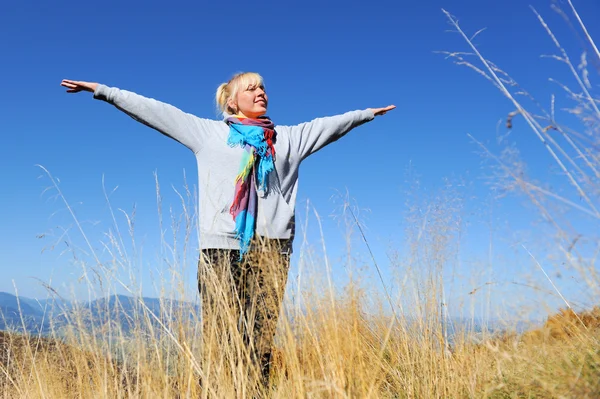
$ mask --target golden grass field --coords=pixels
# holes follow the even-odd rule
[[[549,318],[542,328],[520,334],[502,334],[478,343],[468,341],[468,331],[449,348],[444,348],[440,320],[401,321],[397,323],[387,318],[366,318],[360,310],[360,297],[351,291],[346,298],[338,298],[332,303],[324,297],[294,325],[285,322],[278,339],[272,381],[272,389],[267,396],[276,398],[315,397],[479,397],[505,398],[518,397],[552,398],[569,397],[597,397],[600,392],[600,308],[578,314],[566,311]],[[211,374],[210,382],[202,392],[198,383],[199,375],[194,359],[194,337],[186,337],[183,331],[191,326],[181,323],[177,341],[185,350],[169,353],[168,338],[150,339],[141,332],[123,338],[112,337],[109,345],[107,331],[101,332],[99,338],[73,334],[62,340],[0,333],[1,362],[0,393],[6,398],[120,397],[237,397],[258,395],[248,377],[241,369],[231,371],[226,365]],[[224,359],[235,358],[238,347],[219,344]]]

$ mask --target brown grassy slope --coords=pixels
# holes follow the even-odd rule
[[[282,336],[277,351],[271,396],[277,398],[310,397],[482,397],[503,398],[516,397],[557,398],[561,397],[592,398],[600,396],[600,308],[575,314],[571,311],[563,311],[549,318],[541,329],[528,332],[520,336],[507,334],[479,345],[471,344],[467,338],[456,345],[450,353],[440,350],[437,339],[407,326],[399,326],[390,331],[384,319],[381,323],[366,323],[355,303],[335,308],[335,319],[321,316],[306,320],[294,338]],[[103,350],[88,345],[85,351],[53,339],[32,337],[0,332],[0,397],[10,398],[115,397],[174,397],[200,394],[197,377],[189,367],[179,367],[175,373],[168,373],[155,362],[143,359],[144,346],[139,348],[141,353],[131,352],[126,359],[131,371],[127,372],[115,362],[107,358]]]

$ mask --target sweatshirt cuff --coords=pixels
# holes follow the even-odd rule
[[[110,92],[110,88],[107,86],[102,84],[98,84],[93,94],[93,98],[96,99],[105,101],[110,102],[109,96]]]
[[[375,117],[374,111],[370,109],[366,109],[361,111],[361,116],[362,116],[364,120],[369,121],[373,120]]]

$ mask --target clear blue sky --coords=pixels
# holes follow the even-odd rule
[[[490,230],[494,233],[495,280],[507,281],[536,268],[514,248],[511,233],[531,230],[532,209],[523,205],[526,201],[510,198],[493,201],[483,178],[488,172],[467,132],[497,151],[496,138],[506,130],[497,123],[514,109],[498,90],[467,67],[455,65],[435,51],[467,51],[466,44],[449,26],[442,7],[457,16],[468,33],[487,28],[475,41],[478,47],[547,106],[551,93],[557,93],[557,109],[570,105],[564,94],[547,80],[552,76],[573,85],[565,67],[540,55],[556,52],[528,4],[542,13],[576,59],[583,50],[562,19],[550,9],[551,0],[461,1],[440,0],[404,2],[394,1],[369,2],[328,1],[264,2],[248,10],[246,2],[183,2],[3,2],[0,8],[0,46],[3,89],[1,112],[3,144],[0,148],[0,173],[3,189],[0,198],[0,291],[13,291],[13,279],[22,295],[40,295],[40,285],[32,276],[57,286],[75,284],[80,273],[60,236],[60,228],[69,228],[70,245],[83,243],[54,190],[43,191],[51,184],[36,164],[44,165],[56,178],[99,252],[101,239],[112,226],[102,190],[103,175],[108,189],[119,188],[111,197],[113,206],[130,212],[136,204],[136,236],[143,251],[145,293],[152,295],[150,271],[165,253],[158,243],[158,222],[153,174],[156,170],[163,188],[165,212],[170,204],[179,209],[171,186],[182,189],[184,170],[189,183],[196,185],[196,162],[188,149],[129,118],[110,105],[92,99],[89,93],[69,95],[58,85],[63,78],[101,82],[164,101],[201,117],[215,118],[214,93],[217,86],[237,71],[258,71],[264,76],[270,99],[269,115],[277,124],[293,124],[346,111],[395,104],[398,109],[360,128],[308,159],[301,169],[298,216],[303,221],[307,198],[324,218],[325,236],[334,259],[343,252],[343,232],[329,216],[337,206],[330,199],[336,190],[347,190],[359,206],[371,210],[365,217],[368,237],[386,274],[391,276],[386,255],[390,247],[402,250],[408,167],[419,175],[423,194],[435,193],[446,178],[466,180],[464,216],[470,225],[465,230],[460,274],[467,279],[481,272],[487,258]],[[564,181],[551,172],[552,162],[520,118],[510,140],[517,144],[535,177],[558,186]],[[592,35],[599,39],[600,2],[574,0]],[[467,291],[486,279],[464,283]],[[356,239],[356,251],[365,254],[365,247]],[[317,243],[316,229],[311,229],[310,242]],[[345,274],[340,265],[334,265],[335,275]],[[189,279],[196,278],[190,258]],[[544,281],[533,277],[545,289],[550,289]],[[492,230],[485,224],[492,219]]]

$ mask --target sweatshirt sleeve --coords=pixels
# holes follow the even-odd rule
[[[365,123],[374,119],[374,113],[370,110],[357,110],[335,116],[319,118],[291,127],[290,136],[290,144],[297,150],[301,160],[316,152],[327,145],[337,140],[353,129]]]
[[[135,120],[142,123],[179,142],[187,147],[195,153],[201,150],[203,133],[209,129],[209,124],[214,121],[199,118],[183,111],[171,105],[124,90],[99,84],[94,93],[94,98],[108,102],[127,114]]]

